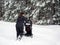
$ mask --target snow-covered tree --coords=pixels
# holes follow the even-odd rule
[[[60,24],[60,4],[59,6],[60,1],[58,0],[4,0],[3,3],[2,12],[3,12],[2,16],[3,20],[8,21],[15,22],[17,18],[19,12],[22,11],[24,12],[26,17],[28,18],[31,17],[31,21],[32,20],[34,24]],[[56,23],[56,21],[57,21],[57,22]]]

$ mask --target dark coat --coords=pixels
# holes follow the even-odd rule
[[[16,27],[17,37],[18,39],[19,34],[21,36],[22,35],[24,31],[23,32],[24,26],[24,21],[26,21],[26,18],[23,16],[17,18]]]
[[[23,27],[24,21],[26,21],[26,17],[22,16],[17,18],[16,26],[19,27]]]

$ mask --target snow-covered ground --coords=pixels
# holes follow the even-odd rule
[[[60,45],[60,25],[43,25],[45,26],[41,25],[33,25],[33,31],[32,29],[33,33],[33,38],[29,37],[22,36],[24,37],[19,41],[20,40],[16,40],[16,36],[15,23],[6,22],[2,21],[0,21],[0,45]]]

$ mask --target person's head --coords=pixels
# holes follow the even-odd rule
[[[19,15],[19,17],[24,15],[24,12],[20,12]]]

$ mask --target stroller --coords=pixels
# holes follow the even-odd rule
[[[32,36],[32,22],[29,18],[25,23],[25,29],[26,33],[25,36]]]

